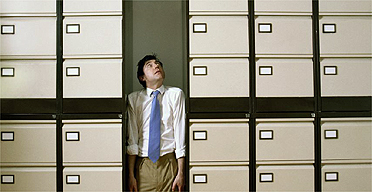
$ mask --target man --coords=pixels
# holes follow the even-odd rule
[[[173,87],[164,86],[163,82],[165,75],[162,64],[155,55],[147,55],[138,62],[137,77],[144,89],[131,93],[128,97],[128,115],[129,119],[128,132],[128,143],[127,152],[129,156],[129,191],[139,191],[182,191],[184,184],[184,166],[186,150],[185,137],[185,100],[184,95],[181,89]]]

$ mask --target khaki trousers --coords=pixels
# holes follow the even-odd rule
[[[159,159],[155,164],[148,158],[139,158],[136,163],[137,172],[137,176],[138,190],[140,192],[149,192],[147,191],[156,192],[170,192],[172,189],[172,185],[177,173],[177,168],[178,168],[176,159],[174,153],[169,153],[159,158]]]

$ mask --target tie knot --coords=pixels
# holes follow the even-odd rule
[[[157,96],[160,92],[157,90],[155,91],[151,94],[155,96],[153,97],[157,97]]]

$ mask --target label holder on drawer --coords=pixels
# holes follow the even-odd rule
[[[80,32],[80,24],[67,24],[66,27],[66,33],[69,34],[79,34]]]
[[[259,75],[273,75],[273,67],[271,66],[260,66],[259,69]]]
[[[196,184],[206,184],[207,182],[207,174],[194,174],[193,177],[193,183]]]
[[[1,34],[6,35],[14,35],[15,33],[15,25],[1,25]]]
[[[274,182],[274,174],[272,173],[260,173],[260,182]]]
[[[66,76],[80,76],[80,67],[67,67],[66,70]]]
[[[274,134],[273,135],[273,130],[260,130],[259,132],[260,138],[258,139],[263,140],[273,140]]]
[[[66,175],[66,184],[80,184],[80,175]]]
[[[13,175],[1,175],[1,184],[15,184],[15,176]]]
[[[324,75],[337,75],[337,66],[324,66]]]
[[[15,75],[15,68],[1,68],[1,77],[14,77]]]
[[[324,134],[325,139],[338,139],[338,130],[326,130],[325,129]]]
[[[193,140],[207,140],[207,131],[193,131]]]
[[[258,26],[259,33],[272,33],[272,24],[270,23],[259,23]]]
[[[66,141],[80,141],[80,132],[66,132]]]
[[[338,172],[326,172],[325,175],[325,181],[328,182],[335,182],[339,181],[338,176]]]
[[[336,33],[336,24],[323,24],[323,33]]]
[[[14,132],[1,132],[1,141],[14,141]]]
[[[197,66],[193,67],[193,75],[196,76],[206,76],[207,74],[207,67],[205,66]]]
[[[207,33],[207,24],[205,23],[194,23],[193,26],[193,33]]]

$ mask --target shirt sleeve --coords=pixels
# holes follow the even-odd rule
[[[127,154],[130,155],[138,155],[139,151],[138,148],[138,128],[136,119],[137,119],[134,107],[134,103],[133,99],[130,94],[128,97],[127,111],[128,115],[128,129],[127,136],[128,134],[127,144],[128,142],[127,150]]]
[[[177,159],[185,156],[186,154],[185,130],[185,121],[186,117],[185,112],[185,97],[181,89],[180,91],[175,98],[174,107],[174,111],[173,115],[174,123],[173,121],[174,128],[175,148],[176,146],[175,151],[176,157]]]

